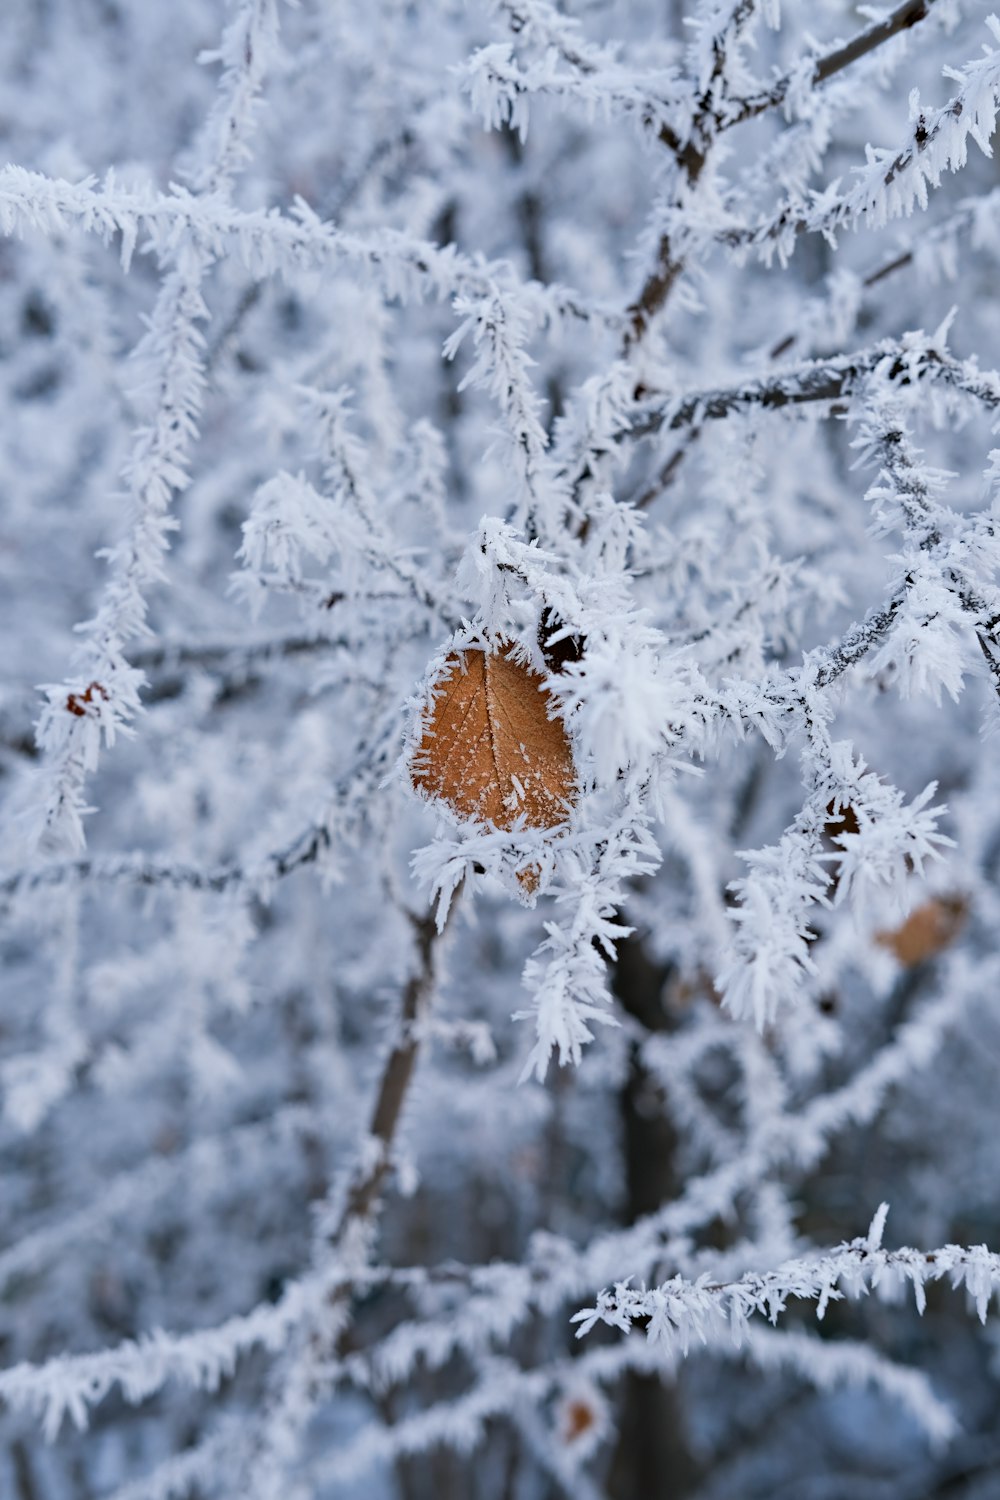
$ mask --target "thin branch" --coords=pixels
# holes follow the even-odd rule
[[[939,246],[944,246],[982,221],[995,222],[1000,208],[1000,191],[995,189],[990,192],[965,201],[958,210],[928,229],[921,228],[918,244],[899,249],[877,263],[860,277],[860,287],[867,292],[901,270],[914,265],[918,259]],[[800,329],[795,329],[788,332],[770,348],[768,355],[771,360],[779,359],[795,346],[801,336]]]
[[[828,237],[871,216],[876,226],[910,211],[915,201],[924,206],[928,185],[938,187],[942,167],[952,171],[964,164],[967,137],[971,134],[988,155],[987,138],[995,128],[997,98],[1000,93],[1000,55],[994,52],[968,66],[962,75],[965,87],[938,111],[920,110],[912,124],[910,137],[894,154],[869,152],[869,159],[856,185],[842,197],[832,197],[831,191],[820,195],[811,210],[800,200],[788,201],[777,213],[755,225],[723,229],[714,236],[717,242],[736,250],[763,249],[768,257],[777,249],[782,260],[790,254],[799,235],[818,232]],[[949,129],[956,133],[943,163],[934,148],[941,146]]]
[[[732,1333],[744,1328],[751,1315],[762,1315],[775,1322],[790,1300],[816,1300],[818,1318],[822,1318],[829,1302],[876,1288],[884,1278],[893,1284],[898,1277],[911,1281],[918,1310],[925,1306],[924,1283],[948,1279],[954,1288],[964,1284],[976,1301],[983,1322],[992,1296],[1000,1287],[1000,1257],[982,1246],[964,1247],[951,1244],[929,1254],[906,1248],[888,1252],[868,1239],[859,1239],[815,1258],[799,1258],[768,1272],[750,1272],[732,1283],[688,1282],[679,1277],[649,1291],[619,1285],[614,1292],[601,1292],[594,1307],[582,1311],[572,1320],[581,1324],[578,1336],[586,1334],[599,1320],[626,1332],[633,1323],[642,1323],[650,1339],[683,1346],[695,1330],[702,1339],[716,1326]],[[873,1224],[873,1236],[881,1232]]]
[[[860,623],[853,624],[833,647],[829,646],[817,654],[823,658],[813,680],[817,688],[825,688],[831,685],[858,662],[887,636],[909,595],[911,580],[882,607],[870,611]]]
[[[755,378],[740,385],[704,391],[640,412],[635,421],[621,433],[620,438],[644,438],[660,431],[699,428],[706,422],[725,419],[736,412],[756,407],[771,410],[842,400],[849,395],[855,383],[890,360],[886,376],[904,386],[924,377],[972,397],[992,409],[1000,408],[1000,375],[979,370],[972,361],[961,362],[930,348],[909,352],[897,341],[885,341],[850,354],[823,361],[810,361],[766,377]]]
[[[66,884],[92,882],[132,885],[139,888],[162,888],[220,893],[242,887],[248,890],[265,889],[275,879],[282,879],[304,866],[314,863],[332,847],[332,835],[327,824],[311,824],[282,848],[267,855],[254,867],[232,862],[209,867],[168,860],[139,852],[88,856],[75,859],[42,863],[0,875],[0,899],[8,900],[21,893],[55,888]]]
[[[925,18],[938,0],[905,0],[887,16],[816,59],[809,82],[810,87],[821,84]],[[735,101],[735,111],[726,115],[720,128],[727,129],[782,105],[795,85],[801,83],[801,68],[787,73],[769,89],[740,101]]]
[[[434,990],[439,945],[456,906],[453,902],[442,926],[438,926],[433,908],[420,918],[410,916],[416,939],[418,965],[403,991],[399,1034],[386,1059],[379,1082],[369,1128],[369,1136],[379,1147],[377,1154],[359,1166],[348,1192],[342,1217],[329,1236],[332,1241],[340,1239],[351,1221],[371,1218],[378,1210],[382,1185],[391,1165],[391,1151],[420,1050],[420,1022],[427,1010]]]
[[[659,137],[673,152],[689,189],[696,185],[704,169],[718,129],[718,107],[714,91],[722,76],[728,47],[750,21],[755,11],[756,0],[737,0],[727,23],[713,41],[714,62],[709,81],[697,105],[687,139],[682,142],[667,124],[661,127]],[[627,354],[631,348],[642,341],[653,319],[665,304],[674,285],[684,270],[684,257],[676,253],[669,233],[663,233],[659,240],[655,261],[634,302],[625,310],[629,321],[624,335],[623,352]]]
[[[344,638],[302,635],[264,638],[258,641],[220,641],[198,644],[186,641],[171,642],[167,639],[156,645],[134,651],[130,658],[132,666],[149,671],[187,666],[210,670],[220,667],[230,671],[265,663],[347,647],[350,643]],[[330,606],[343,596],[331,596],[326,603]]]

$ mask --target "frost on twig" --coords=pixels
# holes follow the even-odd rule
[[[881,1208],[868,1235],[818,1257],[796,1259],[765,1273],[751,1272],[732,1284],[716,1284],[707,1276],[689,1284],[679,1277],[650,1290],[632,1289],[626,1282],[600,1294],[595,1305],[575,1315],[578,1337],[583,1337],[600,1321],[627,1332],[640,1320],[651,1342],[677,1343],[685,1354],[696,1343],[708,1344],[723,1336],[739,1343],[746,1335],[750,1319],[757,1314],[776,1324],[792,1300],[815,1301],[817,1320],[822,1320],[831,1302],[872,1293],[888,1302],[898,1302],[909,1288],[919,1313],[926,1309],[926,1284],[946,1279],[954,1289],[964,1289],[980,1321],[985,1322],[991,1301],[1000,1287],[1000,1259],[983,1246],[965,1247],[951,1245],[929,1252],[882,1249],[880,1243],[886,1205]],[[952,1423],[943,1422],[936,1435],[939,1442],[952,1434]]]

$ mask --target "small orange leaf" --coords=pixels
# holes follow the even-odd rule
[[[598,1419],[598,1414],[591,1405],[579,1397],[566,1401],[562,1414],[561,1436],[565,1444],[570,1444],[578,1440],[595,1426]]]
[[[530,828],[551,828],[567,820],[567,804],[575,801],[577,790],[572,752],[562,720],[548,716],[553,703],[540,675],[514,658],[509,641],[494,650],[468,649],[451,654],[435,684],[421,739],[411,762],[412,785],[420,792],[446,801],[460,816],[492,822],[497,828],[510,829],[521,817]]]
[[[66,711],[77,717],[85,717],[88,713],[88,706],[96,704],[95,694],[107,702],[108,694],[104,687],[97,681],[92,681],[82,693],[70,693],[66,700]]]
[[[931,898],[918,906],[897,929],[877,933],[875,939],[878,944],[892,952],[900,964],[906,967],[912,967],[934,956],[952,943],[963,925],[967,911],[966,902],[960,897]]]
[[[608,1431],[608,1411],[606,1403],[598,1390],[585,1386],[565,1393],[556,1408],[556,1431],[560,1442],[579,1461],[592,1455]]]

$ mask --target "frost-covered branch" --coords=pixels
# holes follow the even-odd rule
[[[189,448],[197,430],[203,386],[200,358],[202,339],[197,325],[208,315],[199,287],[208,260],[190,249],[181,252],[179,268],[166,276],[140,351],[155,396],[149,424],[138,432],[129,464],[130,512],[126,536],[108,553],[110,577],[97,613],[83,628],[83,644],[76,654],[76,673],[64,682],[50,687],[35,735],[44,759],[37,840],[48,848],[76,850],[84,848],[84,786],[88,774],[96,768],[101,742],[110,746],[118,734],[129,734],[131,721],[140,709],[141,673],[127,662],[126,649],[148,633],[146,590],[164,577],[164,558],[176,523],[169,510],[172,498],[186,486]]]
[[[212,1391],[233,1371],[241,1355],[257,1346],[274,1353],[285,1345],[291,1332],[319,1307],[325,1287],[322,1277],[311,1280],[293,1283],[274,1306],[263,1305],[224,1324],[185,1335],[173,1335],[158,1331],[94,1354],[59,1356],[41,1366],[17,1365],[0,1371],[0,1400],[12,1410],[26,1411],[39,1420],[48,1439],[54,1438],[66,1418],[82,1431],[88,1424],[91,1407],[101,1402],[115,1386],[131,1404],[141,1404],[172,1378],[196,1389]]]
[[[159,256],[166,270],[145,337],[136,350],[147,392],[147,423],[136,433],[125,474],[129,489],[129,513],[125,536],[108,552],[109,576],[96,615],[81,628],[83,643],[76,653],[74,676],[50,689],[35,733],[43,758],[39,826],[33,839],[44,846],[75,851],[84,848],[84,787],[88,774],[96,769],[101,741],[110,747],[117,734],[131,733],[131,721],[140,710],[141,673],[127,662],[126,650],[149,633],[147,589],[162,580],[170,536],[177,523],[170,513],[171,502],[187,485],[190,452],[198,430],[204,383],[200,324],[209,316],[200,289],[213,257],[210,251],[184,235]],[[277,42],[276,0],[248,0],[227,32],[222,51],[229,64],[211,129],[196,158],[204,160],[203,187],[215,196],[227,192],[237,165],[250,155],[246,140],[263,75]],[[12,203],[8,199],[0,223],[9,234]],[[123,230],[123,262],[132,253]]]
[[[688,67],[691,85],[697,92],[689,107],[691,117],[682,133],[675,132],[665,121],[658,134],[675,155],[680,181],[675,207],[688,208],[710,157],[729,90],[731,73],[739,74],[739,54],[744,32],[757,14],[757,0],[730,0],[723,5],[707,7],[696,23],[695,41],[690,45]],[[628,320],[623,348],[626,355],[642,342],[654,318],[661,311],[685,267],[686,255],[669,226],[658,234],[652,265],[627,312]]]
[[[138,1405],[173,1378],[196,1389],[213,1391],[247,1351],[259,1346],[273,1354],[285,1349],[293,1333],[323,1321],[333,1288],[348,1289],[358,1277],[350,1268],[324,1262],[306,1276],[290,1283],[276,1305],[260,1307],[217,1326],[178,1336],[157,1331],[96,1354],[60,1356],[41,1366],[19,1365],[0,1372],[0,1399],[13,1409],[28,1410],[41,1421],[47,1436],[53,1438],[66,1417],[82,1430],[89,1422],[89,1411],[117,1385],[128,1402]],[[323,1236],[333,1248],[370,1221],[378,1208],[383,1184],[392,1164],[392,1147],[420,1048],[419,1023],[432,995],[441,933],[432,913],[413,923],[418,947],[416,966],[402,993],[398,1039],[388,1052],[377,1087],[366,1141],[339,1208],[324,1215]]]
[[[774,1324],[793,1300],[815,1301],[817,1318],[821,1321],[830,1302],[874,1292],[886,1301],[898,1301],[909,1283],[918,1312],[925,1311],[927,1285],[947,1279],[954,1289],[965,1288],[981,1322],[985,1322],[991,1300],[1000,1289],[1000,1257],[981,1246],[968,1248],[950,1244],[936,1251],[886,1250],[880,1244],[888,1205],[882,1205],[868,1234],[827,1254],[797,1258],[769,1272],[750,1272],[735,1282],[720,1285],[707,1276],[691,1283],[678,1276],[648,1291],[630,1288],[626,1282],[600,1294],[595,1305],[574,1315],[580,1338],[601,1321],[628,1333],[634,1322],[642,1321],[651,1342],[678,1346],[685,1355],[694,1343],[710,1343],[725,1336],[739,1343],[752,1317],[763,1316]]]
[[[678,430],[727,417],[736,412],[756,407],[768,410],[838,401],[846,397],[863,378],[881,368],[888,378],[905,384],[923,379],[978,400],[991,409],[1000,406],[1000,377],[994,372],[981,372],[975,360],[959,361],[923,342],[901,343],[886,341],[834,359],[806,362],[731,387],[698,392],[653,408],[640,408],[624,435],[630,438],[643,437],[662,430]]]
[[[798,235],[819,232],[834,244],[838,230],[865,224],[878,229],[892,220],[927,206],[928,187],[938,187],[943,171],[956,172],[966,165],[970,136],[986,157],[991,155],[990,139],[995,131],[1000,85],[1000,53],[987,48],[985,57],[948,74],[963,86],[947,105],[937,110],[921,108],[918,96],[911,98],[911,130],[908,139],[896,149],[868,147],[866,165],[849,191],[841,195],[836,182],[824,193],[814,195],[812,205],[799,201],[787,204],[776,214],[752,227],[720,229],[716,238],[733,249],[757,250],[768,263],[775,256],[784,264],[793,249]],[[995,38],[1000,39],[1000,23],[989,17],[987,22]]]
[[[547,96],[577,104],[590,116],[618,114],[638,119],[643,128],[655,136],[676,135],[676,124],[687,103],[687,89],[666,70],[644,77],[632,69],[609,60],[587,66],[580,57],[569,74],[559,67],[560,54],[548,49],[539,60],[525,67],[519,65],[509,44],[497,43],[480,49],[468,63],[466,82],[474,111],[482,117],[485,127],[496,130],[507,124],[524,139],[528,129],[530,101],[534,96]]]
[[[169,255],[184,238],[214,259],[232,250],[252,276],[293,275],[342,265],[376,275],[386,298],[415,299],[427,293],[444,298],[460,292],[473,296],[484,295],[497,275],[511,282],[510,266],[491,267],[488,262],[464,255],[453,245],[442,246],[388,228],[370,236],[342,231],[322,219],[300,198],[288,214],[277,209],[239,210],[218,197],[200,197],[176,185],[167,193],[121,187],[113,177],[100,188],[92,177],[74,184],[15,166],[0,168],[0,232],[10,234],[36,230],[50,234],[74,224],[108,242],[120,234],[122,267],[128,269],[140,234],[149,234],[151,249]],[[524,297],[540,320],[563,317],[614,324],[618,315],[587,304],[569,289],[522,282]]]
[[[804,91],[822,84],[901,33],[914,27],[928,15],[938,0],[903,0],[895,9],[859,32],[845,43],[836,45],[815,59],[808,59],[762,92],[730,104],[724,122],[727,129],[770,110],[780,108]]]
[[[260,93],[265,77],[277,54],[279,32],[277,0],[251,0],[238,8],[236,15],[225,29],[218,50],[202,52],[200,63],[221,62],[224,66],[217,100],[192,151],[192,182],[198,194],[213,195],[227,190],[236,174],[251,159],[250,142],[260,104]]]
[[[816,937],[812,924],[815,907],[849,899],[869,911],[879,900],[895,911],[904,907],[907,881],[951,841],[936,828],[944,809],[927,807],[936,789],[934,782],[908,804],[898,790],[872,774],[847,742],[833,743],[826,728],[827,707],[807,691],[801,707],[808,735],[802,761],[808,796],[803,807],[778,844],[740,855],[750,864],[751,873],[731,886],[739,901],[729,912],[738,929],[733,955],[722,968],[717,982],[725,1004],[739,1019],[751,1018],[762,1031],[785,1006],[802,1002],[815,969],[809,950]],[[825,830],[831,816],[850,806],[856,829],[837,836],[840,852],[832,857],[825,845]],[[837,859],[836,895],[830,862]]]
[[[845,401],[875,371],[904,386],[920,380],[981,403],[989,409],[1000,408],[1000,377],[994,371],[981,371],[975,359],[960,361],[919,336],[896,343],[887,341],[832,359],[807,361],[786,367],[772,376],[760,376],[731,387],[690,393],[651,408],[648,403],[618,416],[609,441],[620,446],[630,440],[672,431],[681,432],[682,439],[661,465],[653,482],[642,489],[633,502],[641,510],[652,504],[675,479],[678,470],[709,422],[723,420],[747,410],[795,410]]]
[[[208,868],[140,853],[84,856],[73,860],[37,862],[16,871],[0,874],[0,896],[7,898],[66,885],[94,882],[149,888],[202,891],[216,893],[242,888],[263,895],[277,879],[282,879],[304,866],[319,862],[333,847],[333,837],[329,823],[325,821],[308,826],[282,846],[247,865],[230,863]]]
[[[911,443],[897,393],[883,390],[876,380],[867,391],[871,409],[866,413],[856,445],[884,465],[867,498],[874,501],[876,524],[883,532],[898,527],[904,534],[905,588],[891,638],[876,658],[875,669],[889,670],[898,678],[901,692],[930,691],[938,698],[942,687],[957,699],[968,659],[964,651],[965,624],[971,625],[994,686],[1000,691],[996,633],[1000,620],[1000,595],[994,582],[998,556],[992,519],[971,525],[941,502],[948,477],[925,464]]]

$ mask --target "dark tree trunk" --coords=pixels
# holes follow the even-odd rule
[[[682,1500],[696,1492],[700,1468],[690,1448],[681,1392],[678,1383],[631,1372],[622,1384],[619,1436],[607,1480],[610,1500]],[[656,1082],[642,1065],[638,1047],[632,1044],[628,1076],[619,1095],[626,1187],[623,1221],[628,1225],[675,1196],[679,1189],[676,1162],[677,1138]],[[670,1030],[674,1024],[662,1001],[669,970],[652,959],[640,934],[632,934],[619,944],[613,982],[615,992],[626,1011],[650,1031]]]

